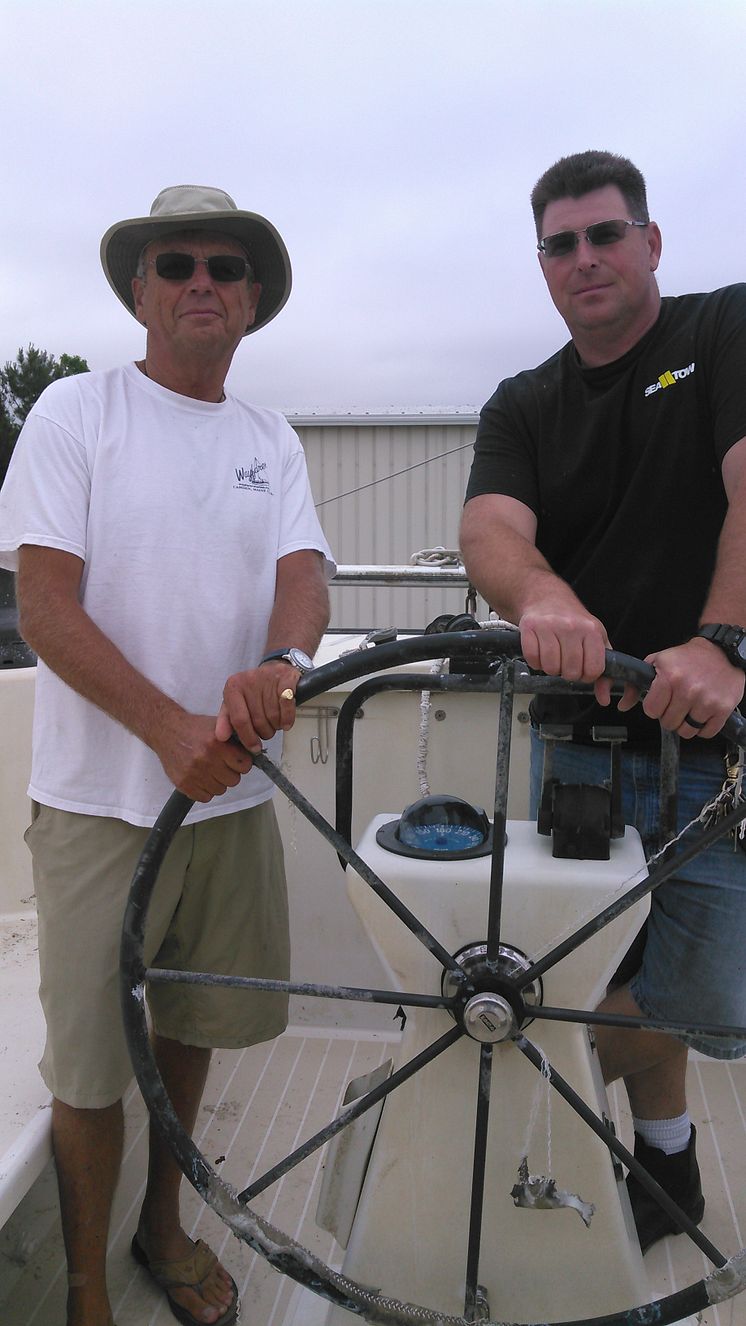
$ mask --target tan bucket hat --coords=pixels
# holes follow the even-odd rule
[[[115,293],[131,313],[136,316],[131,285],[140,255],[146,244],[159,237],[188,230],[204,230],[232,236],[246,249],[257,281],[261,282],[262,290],[254,321],[245,334],[256,331],[277,315],[289,297],[292,281],[290,260],[283,240],[272,224],[259,214],[239,210],[231,197],[222,190],[206,186],[180,185],[163,189],[153,203],[149,216],[125,220],[111,226],[102,239],[100,252],[104,272]]]

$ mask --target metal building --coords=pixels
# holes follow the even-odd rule
[[[458,526],[470,466],[478,416],[473,413],[434,414],[430,413],[351,416],[288,416],[305,449],[312,489],[323,527],[339,564],[372,565],[408,564],[415,553],[440,546],[451,551],[458,549]],[[432,588],[364,587],[349,585],[332,585],[332,628],[370,629],[391,626],[420,628],[440,613],[462,612],[466,595],[464,587]]]

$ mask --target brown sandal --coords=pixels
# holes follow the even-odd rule
[[[168,1290],[179,1288],[190,1288],[200,1293],[202,1285],[218,1262],[217,1256],[202,1239],[193,1244],[193,1252],[186,1258],[179,1261],[150,1260],[139,1241],[137,1232],[132,1239],[131,1252],[136,1261],[147,1270],[156,1284],[166,1292],[172,1314],[184,1326],[204,1326],[204,1324],[184,1307],[173,1300]],[[223,1314],[211,1326],[234,1326],[240,1311],[240,1302],[236,1284],[231,1278],[233,1301]]]

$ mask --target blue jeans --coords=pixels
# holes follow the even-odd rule
[[[645,1014],[656,1020],[746,1026],[746,855],[728,835],[705,850],[653,891],[642,965],[629,984],[632,995]],[[622,751],[622,797],[625,822],[639,831],[647,857],[658,849],[659,759],[655,753]],[[688,749],[681,743],[677,832],[697,816],[702,807],[718,793],[725,776],[721,747]],[[555,744],[552,775],[564,782],[600,783],[609,776],[609,749],[559,743]],[[679,1037],[693,1048],[720,1060],[746,1055],[746,1040],[683,1034]],[[532,732],[531,773],[531,813],[534,817],[540,799],[543,745],[536,732]],[[687,846],[697,829],[683,839]]]

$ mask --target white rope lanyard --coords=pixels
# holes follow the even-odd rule
[[[431,690],[423,690],[420,695],[420,713],[417,756],[417,772],[421,796],[426,797],[430,795],[430,790],[427,771],[427,764],[429,741],[431,705]],[[445,670],[447,659],[438,659],[431,666],[430,671],[433,676],[439,675]]]
[[[431,691],[423,690],[420,696],[420,714],[417,757],[417,773],[421,796],[425,797],[430,795],[430,790],[427,769],[430,727],[431,703]],[[512,627],[512,624],[492,612],[488,621],[475,622],[475,628],[484,627],[493,629],[503,627]],[[413,555],[411,561],[440,554],[450,558],[459,554],[448,552],[444,549],[438,548]],[[432,675],[437,676],[445,671],[448,660],[444,658],[434,661],[430,669]]]
[[[551,1123],[552,1090],[551,1085],[551,1065],[542,1047],[535,1042],[534,1043],[542,1058],[540,1077],[535,1087],[520,1158],[528,1161],[533,1134],[539,1121],[540,1112],[543,1108],[546,1124],[546,1167],[544,1172],[549,1177],[552,1173],[552,1146]]]

